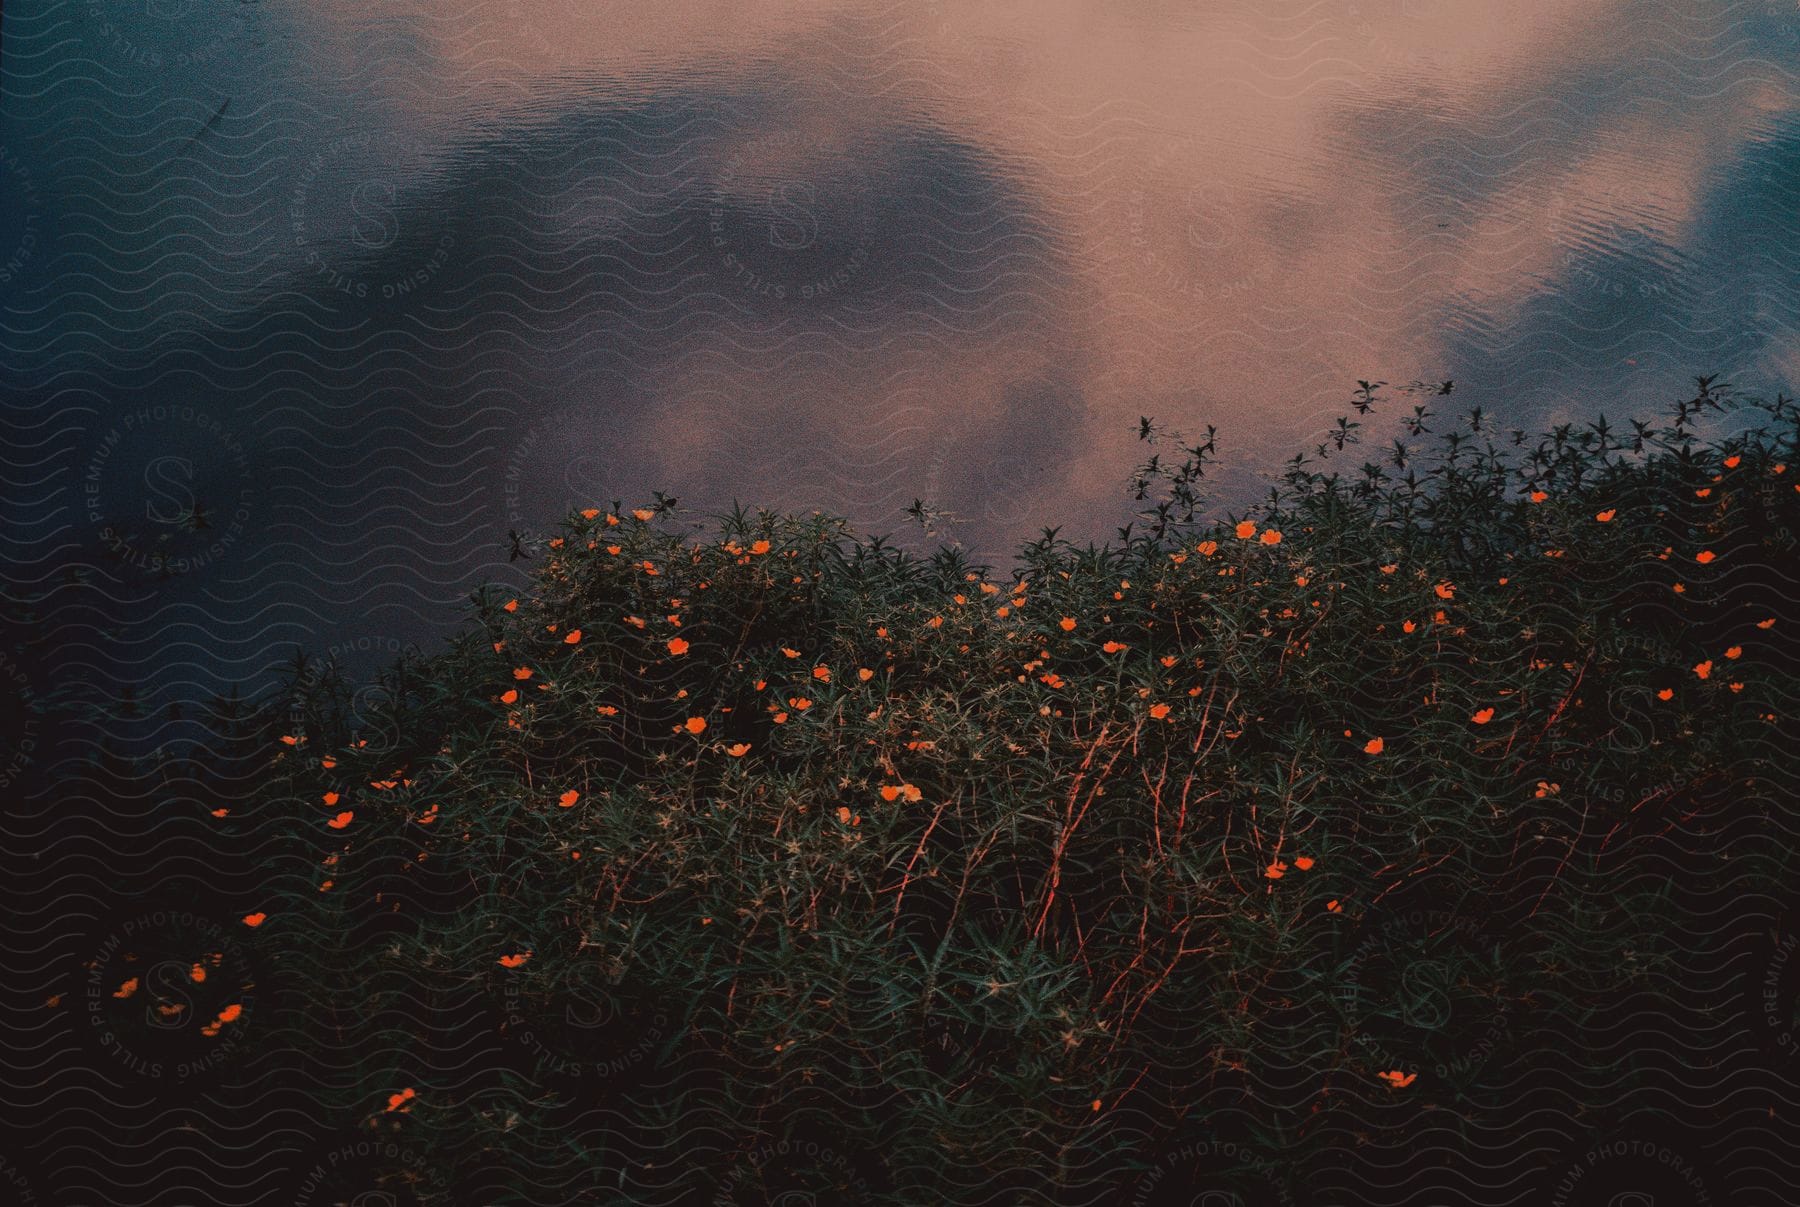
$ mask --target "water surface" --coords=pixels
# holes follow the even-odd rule
[[[1460,398],[1521,425],[1662,404],[1701,371],[1775,389],[1794,377],[1800,11],[1784,5],[1626,2],[1133,4],[430,2],[293,4],[142,0],[7,6],[4,381],[15,426],[9,559],[96,667],[185,655],[192,681],[243,679],[291,644],[381,651],[440,632],[477,581],[507,575],[507,532],[542,529],[563,508],[670,491],[690,507],[821,507],[911,540],[903,510],[918,497],[956,516],[945,533],[994,560],[1045,525],[1102,540],[1125,518],[1138,415],[1222,433],[1225,496],[1236,499],[1334,419],[1357,379],[1455,378]]]

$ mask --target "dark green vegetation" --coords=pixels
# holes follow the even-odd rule
[[[592,1188],[637,1201],[763,1201],[803,1189],[828,1202],[1149,1195],[1192,1177],[1243,1188],[1288,1177],[1342,1116],[1401,1125],[1426,1109],[1474,1118],[1553,1045],[1562,1067],[1609,1058],[1556,1038],[1673,971],[1718,901],[1792,880],[1781,744],[1792,740],[1800,410],[1703,381],[1695,398],[1655,425],[1567,427],[1533,438],[1416,407],[1400,444],[1361,467],[1353,418],[1247,517],[1199,514],[1209,444],[1182,448],[1146,420],[1142,522],[1105,550],[1044,537],[1001,576],[946,553],[921,561],[822,517],[734,514],[695,532],[670,508],[582,512],[546,543],[529,595],[487,594],[446,654],[402,660],[356,700],[333,675],[303,671],[284,700],[262,794],[241,808],[273,859],[260,929],[309,1004],[286,1019],[345,1116],[406,1139],[459,1184],[509,1188],[522,1200]],[[1238,1145],[1229,1160],[1187,1142],[1222,1134]]]

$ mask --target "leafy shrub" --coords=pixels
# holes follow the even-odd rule
[[[597,1186],[646,1202],[706,1191],[753,1202],[794,1186],[872,1202],[1117,1192],[1196,1126],[1229,1126],[1296,1161],[1321,1111],[1473,1094],[1532,1035],[1655,973],[1706,893],[1782,884],[1792,859],[1777,843],[1739,849],[1677,883],[1632,874],[1661,845],[1709,853],[1723,814],[1777,810],[1771,753],[1791,730],[1792,622],[1800,413],[1707,381],[1660,424],[1566,426],[1529,440],[1474,413],[1441,432],[1426,400],[1383,460],[1339,471],[1361,423],[1349,417],[1245,516],[1206,514],[1202,489],[1213,440],[1184,447],[1147,419],[1140,434],[1159,446],[1135,481],[1145,512],[1115,546],[1078,548],[1049,531],[1000,574],[949,551],[918,559],[829,517],[738,512],[689,528],[671,506],[581,511],[544,545],[530,595],[480,592],[472,624],[440,656],[403,658],[356,707],[333,677],[300,673],[283,700],[264,789],[244,813],[281,834],[282,856],[257,909],[316,1004],[290,1021],[303,1042],[344,1053],[328,1078],[342,1110],[433,1148],[466,1184]],[[1382,396],[1365,383],[1354,407],[1366,415]]]

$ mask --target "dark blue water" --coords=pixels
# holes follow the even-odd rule
[[[1702,371],[1778,388],[1794,370],[1798,14],[1776,5],[1523,5],[1501,21],[1481,5],[1213,5],[1117,13],[1102,5],[1005,20],[934,5],[667,7],[651,18],[608,4],[230,5],[156,0],[9,6],[6,17],[4,362],[11,424],[9,558],[25,592],[67,618],[61,639],[91,646],[96,665],[181,656],[205,683],[250,676],[273,648],[390,649],[439,633],[470,586],[507,572],[507,532],[544,530],[563,509],[668,491],[701,512],[731,503],[830,510],[923,544],[903,513],[915,497],[951,513],[945,534],[995,560],[1046,524],[1102,539],[1124,518],[1136,416],[1223,429],[1228,496],[1325,427],[1358,378],[1456,378],[1468,400],[1519,424],[1659,405]]]

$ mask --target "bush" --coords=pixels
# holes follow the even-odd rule
[[[1384,460],[1338,472],[1360,426],[1352,417],[1244,516],[1203,513],[1208,441],[1188,446],[1146,419],[1140,434],[1158,447],[1134,483],[1146,510],[1115,546],[1077,548],[1048,531],[1001,574],[947,551],[918,559],[827,517],[737,512],[695,529],[670,505],[579,512],[546,544],[529,595],[486,590],[445,654],[402,659],[354,706],[342,683],[302,668],[278,706],[265,785],[244,815],[280,833],[281,855],[257,910],[313,1005],[289,1020],[301,1042],[343,1053],[325,1079],[342,1111],[436,1151],[456,1182],[532,1199],[592,1186],[642,1202],[709,1194],[756,1202],[799,1188],[851,1202],[1124,1196],[1185,1138],[1226,1133],[1269,1155],[1218,1177],[1267,1180],[1304,1159],[1317,1118],[1347,1104],[1381,1111],[1478,1093],[1529,1036],[1657,974],[1685,918],[1708,894],[1784,884],[1791,853],[1768,843],[1679,879],[1635,874],[1658,849],[1711,853],[1725,816],[1784,807],[1767,789],[1797,652],[1779,603],[1795,567],[1800,412],[1707,381],[1660,424],[1566,426],[1529,440],[1473,413],[1442,432],[1423,401]],[[1354,406],[1366,415],[1382,396],[1365,383]]]

